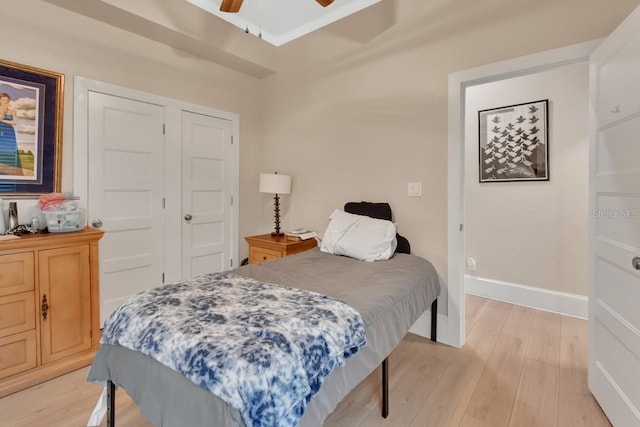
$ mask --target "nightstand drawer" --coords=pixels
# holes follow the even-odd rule
[[[0,337],[2,337],[30,330],[35,328],[35,319],[34,292],[25,292],[8,296],[0,297]]]
[[[22,253],[10,254],[0,256],[0,296],[7,295],[34,290],[34,261],[33,252],[26,252]]]
[[[249,264],[256,264],[267,261],[280,258],[282,257],[282,251],[264,248],[255,247],[251,247],[249,253]]]
[[[35,330],[25,332],[8,336],[0,339],[0,378],[4,378],[36,367],[36,341]]]

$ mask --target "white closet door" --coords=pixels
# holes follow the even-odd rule
[[[225,119],[183,111],[182,116],[182,208],[183,212],[182,233],[182,276],[186,279],[203,274],[225,270],[231,268],[231,236],[232,216],[231,185],[233,177],[232,162],[232,122]]]
[[[640,138],[640,87],[638,80],[640,73],[640,8],[637,8],[591,56],[592,137],[590,143],[591,170],[590,193],[591,200],[590,249],[589,350],[589,387],[612,423],[622,427],[640,426],[640,311],[637,306],[640,301]]]
[[[90,91],[88,97],[88,199],[89,225],[99,226],[106,233],[100,243],[100,315],[102,324],[111,312],[128,297],[141,290],[162,284],[163,264],[163,199],[164,107],[141,101]]]

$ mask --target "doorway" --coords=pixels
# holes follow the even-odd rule
[[[589,63],[584,62],[468,87],[465,92],[466,125],[465,136],[464,221],[465,293],[559,314],[586,319],[588,308],[588,271],[584,267],[588,254],[588,195]],[[539,177],[533,174],[534,168],[539,172]]]
[[[465,155],[465,97],[467,88],[483,84],[536,73],[568,65],[587,62],[591,53],[598,45],[600,41],[593,41],[510,60],[452,74],[449,77],[448,187],[448,274],[447,329],[442,341],[461,348],[465,341],[464,263],[464,205]]]

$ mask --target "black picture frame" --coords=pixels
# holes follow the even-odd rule
[[[35,197],[43,193],[60,192],[64,80],[63,74],[26,65],[0,60],[0,197]],[[8,109],[2,107],[9,97]],[[16,154],[12,154],[14,143],[16,148]]]
[[[550,181],[549,169],[548,110],[549,99],[482,110],[478,111],[479,141],[479,182]]]

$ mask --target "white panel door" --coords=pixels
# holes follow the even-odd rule
[[[164,107],[140,101],[90,91],[88,97],[88,208],[90,224],[100,225],[105,234],[100,243],[100,310],[101,324],[113,310],[128,297],[142,290],[161,284],[163,271],[163,199]]]
[[[591,56],[591,100],[590,189],[591,212],[590,233],[589,366],[589,387],[612,423],[622,427],[640,426],[640,290],[640,8],[637,8]]]
[[[182,208],[183,212],[182,241],[182,275],[184,279],[208,273],[222,271],[231,267],[231,227],[232,223],[231,208],[232,158],[232,122],[225,119],[182,111]]]

